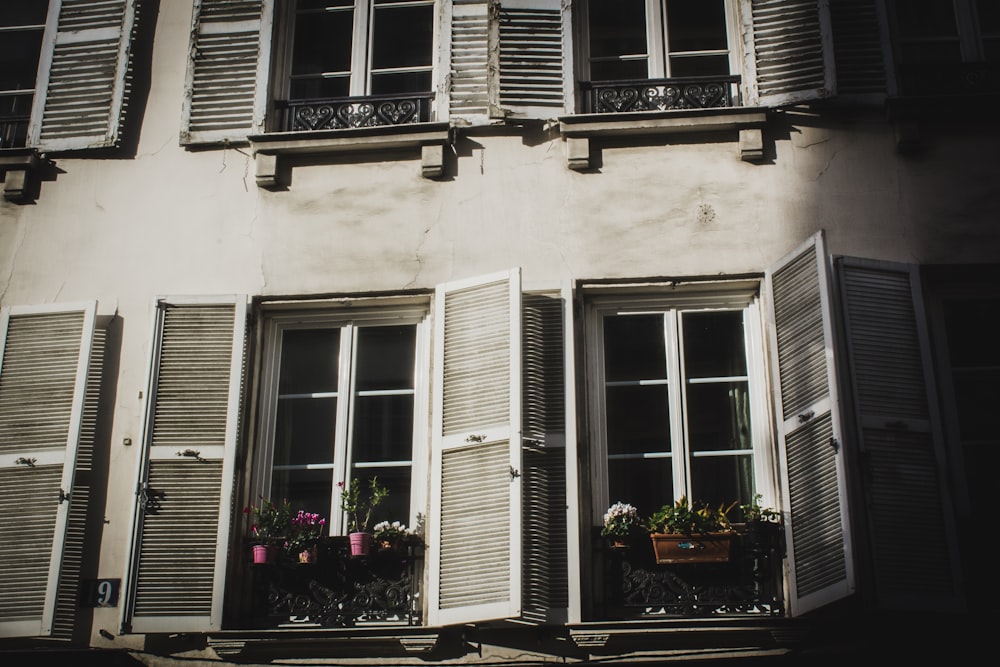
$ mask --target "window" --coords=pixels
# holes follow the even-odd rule
[[[40,54],[48,7],[48,0],[36,0],[32,2],[10,3],[0,13],[0,148],[21,147],[26,145],[28,125],[30,118]]]
[[[589,78],[594,81],[689,77],[724,76],[738,70],[731,62],[728,10],[726,0],[589,0],[586,7],[589,53]]]
[[[594,303],[589,324],[597,342],[594,363],[595,412],[598,416],[595,437],[601,449],[599,460],[605,461],[601,490],[608,502],[624,501],[633,504],[645,515],[685,494],[689,499],[714,505],[749,502],[760,487],[757,458],[758,438],[755,431],[760,360],[754,331],[757,327],[756,305],[746,299],[713,298],[673,303],[662,300]]]
[[[288,99],[296,100],[418,93],[429,93],[432,89],[434,0],[296,0],[289,3],[288,19],[291,23],[287,91]]]
[[[934,63],[990,61],[1000,60],[1000,6],[993,0],[908,0],[895,3],[896,24],[898,33],[900,63]]]
[[[423,493],[411,485],[419,420],[414,418],[422,397],[418,351],[424,347],[423,313],[409,312],[352,314],[349,319],[330,315],[295,316],[277,315],[269,321],[266,367],[269,371],[264,394],[264,452],[262,459],[260,494],[276,498],[287,498],[295,509],[307,509],[330,517],[333,528],[341,525],[339,484],[357,478],[364,484],[374,476],[391,491],[371,521],[394,520],[413,523],[419,503],[414,501],[414,493]]]

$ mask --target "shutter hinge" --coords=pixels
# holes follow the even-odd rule
[[[516,478],[520,477],[520,475],[519,471],[512,466],[510,466],[509,475],[510,473],[510,479],[512,483]]]
[[[59,505],[66,501],[70,500],[70,494],[65,492],[61,487],[59,490]]]

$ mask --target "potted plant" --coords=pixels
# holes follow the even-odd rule
[[[285,539],[288,530],[291,524],[291,510],[289,501],[285,500],[279,504],[267,498],[261,498],[259,504],[250,504],[242,511],[250,517],[250,524],[249,531],[253,537],[253,562],[257,564],[273,562],[279,546]]]
[[[369,529],[372,514],[374,510],[389,493],[388,489],[378,483],[377,476],[373,476],[367,485],[366,493],[362,493],[360,480],[354,477],[347,486],[342,482],[337,483],[341,490],[341,507],[346,517],[349,532],[352,555],[367,555],[370,548],[372,536]]]
[[[422,546],[422,539],[417,529],[410,529],[404,524],[398,521],[382,521],[373,526],[373,543],[382,551],[404,552],[411,546]]]
[[[326,519],[317,514],[299,510],[297,514],[291,518],[285,547],[287,552],[300,563],[314,563],[317,556],[317,544],[324,534],[326,527]]]
[[[764,523],[769,524],[780,524],[781,516],[779,512],[769,507],[764,507],[759,504],[763,496],[758,493],[750,503],[739,505],[744,519],[747,525]]]
[[[637,508],[629,504],[620,501],[611,505],[603,516],[602,536],[610,538],[613,548],[626,548],[628,540],[641,525],[638,515]]]
[[[730,510],[737,505],[735,501],[728,507],[712,508],[705,504],[691,504],[685,495],[671,504],[666,504],[648,518],[647,524],[657,564],[724,562],[729,560],[732,548],[732,539],[735,533],[727,515]]]

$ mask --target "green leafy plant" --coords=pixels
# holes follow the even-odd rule
[[[647,530],[651,533],[676,533],[688,535],[732,531],[732,526],[727,514],[737,503],[733,503],[727,507],[712,508],[705,504],[690,504],[686,496],[682,497],[673,503],[664,505],[647,519],[646,524]]]
[[[326,519],[317,514],[299,510],[297,514],[291,517],[285,548],[291,554],[297,554],[316,545],[323,536],[326,529]]]
[[[758,493],[750,503],[739,505],[746,523],[760,522],[769,523],[780,523],[781,516],[779,512],[773,508],[760,506],[762,495]]]
[[[603,516],[602,537],[625,538],[631,535],[641,524],[636,507],[619,501],[611,505]]]
[[[242,512],[250,516],[250,523],[249,532],[262,544],[279,544],[285,540],[291,524],[291,508],[289,500],[285,500],[280,503],[276,503],[269,499],[262,497],[259,503],[246,506]]]
[[[347,486],[342,482],[337,483],[341,490],[341,507],[347,518],[349,532],[368,532],[372,514],[375,509],[390,492],[386,487],[378,483],[377,476],[372,476],[363,494],[360,479],[354,477]]]

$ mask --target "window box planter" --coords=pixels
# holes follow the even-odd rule
[[[674,533],[654,533],[650,534],[656,564],[711,563],[721,563],[728,562],[731,558],[734,533],[730,532],[689,535]]]

